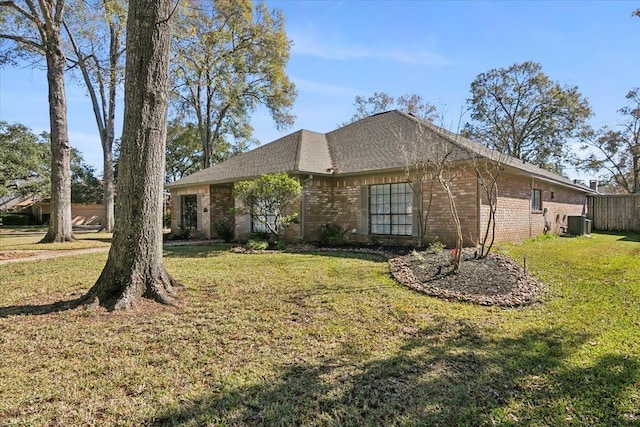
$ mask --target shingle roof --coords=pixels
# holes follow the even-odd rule
[[[252,178],[265,174],[279,172],[325,174],[332,166],[325,135],[305,130],[300,130],[272,142],[259,147],[251,151],[234,156],[225,161],[190,175],[167,185],[167,187],[180,187],[193,185],[223,183]]]
[[[576,184],[566,178],[517,159],[499,154],[477,143],[398,110],[394,110],[368,117],[325,134],[301,130],[245,153],[240,154],[212,167],[195,173],[171,184],[166,187],[181,187],[191,185],[221,183],[253,178],[263,174],[277,172],[323,174],[339,173],[352,174],[405,168],[407,156],[416,151],[416,135],[431,142],[441,141],[437,145],[443,147],[442,141],[449,145],[456,160],[465,160],[477,155],[494,159],[500,158],[512,171],[588,192],[592,191],[587,187]]]

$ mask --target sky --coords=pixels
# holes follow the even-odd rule
[[[299,94],[292,111],[297,117],[295,124],[287,131],[277,131],[266,109],[253,113],[254,136],[263,144],[300,129],[328,133],[355,113],[354,100],[357,95],[368,96],[381,91],[397,97],[409,93],[419,94],[444,114],[442,125],[455,132],[469,117],[466,103],[472,81],[482,72],[530,60],[540,63],[545,74],[555,81],[576,87],[589,101],[594,114],[590,124],[615,126],[621,120],[617,110],[624,105],[626,92],[640,85],[640,18],[630,16],[640,3],[628,1],[368,1],[363,0],[329,1],[283,0],[265,2],[270,9],[277,8],[284,13],[287,33],[292,42],[291,54],[286,73],[296,85]],[[46,76],[43,71],[26,68],[0,68],[0,120],[25,124],[38,133],[49,129]],[[67,83],[68,123],[71,145],[82,152],[86,162],[102,172],[102,158],[99,138],[90,103],[85,91],[77,80],[69,79]],[[568,177],[587,180],[591,178],[571,169],[564,169]]]

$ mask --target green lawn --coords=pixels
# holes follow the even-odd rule
[[[108,255],[104,253],[4,265],[0,269],[0,425],[323,425],[432,425],[639,426],[640,420],[640,236],[594,234],[592,238],[547,239],[501,248],[520,260],[526,257],[528,270],[549,284],[542,304],[518,309],[489,308],[438,300],[407,289],[391,280],[387,264],[374,256],[346,254],[233,254],[224,246],[167,248],[165,262],[170,273],[185,285],[182,308],[160,309],[152,303],[135,312],[108,314],[98,310],[81,309],[35,316],[7,316],[16,306],[39,305],[76,297],[93,285]]]
[[[92,231],[74,231],[77,241],[70,243],[52,243],[40,244],[39,242],[45,235],[48,229],[44,226],[0,226],[0,251],[9,251],[24,250],[28,251],[49,250],[64,250],[83,249],[99,247],[107,247],[110,245],[112,234]]]

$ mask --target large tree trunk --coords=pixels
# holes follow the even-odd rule
[[[116,213],[118,220],[115,226],[113,242],[106,265],[97,281],[85,297],[88,303],[96,302],[110,310],[124,309],[135,306],[143,296],[170,305],[176,301],[175,282],[165,270],[162,259],[162,205],[163,177],[165,158],[168,71],[172,4],[169,0],[135,0],[130,2],[127,21],[127,52],[125,78],[125,98],[124,123],[117,189]]]
[[[66,99],[64,81],[64,69],[66,60],[61,48],[60,28],[55,29],[51,26],[46,26],[47,30],[46,56],[50,121],[51,155],[51,213],[48,232],[41,242],[65,242],[75,240],[72,229],[71,214],[71,188],[70,165],[71,148],[69,143],[66,118]]]

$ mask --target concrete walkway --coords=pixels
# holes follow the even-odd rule
[[[25,253],[34,254],[28,256],[8,259],[4,260],[0,260],[0,266],[5,264],[40,260],[53,258],[103,252],[108,252],[111,247],[100,247],[98,248],[75,249],[69,250],[8,250],[4,251],[0,250],[0,254],[5,253]],[[207,245],[222,242],[214,240],[195,240],[193,241],[170,241],[163,244],[164,247]]]
[[[4,252],[9,253],[25,253],[34,254],[29,256],[0,260],[0,265],[12,263],[32,261],[69,256],[102,252],[107,252],[111,247],[100,247],[98,248],[77,249],[69,250],[14,250],[0,251],[0,253]]]

